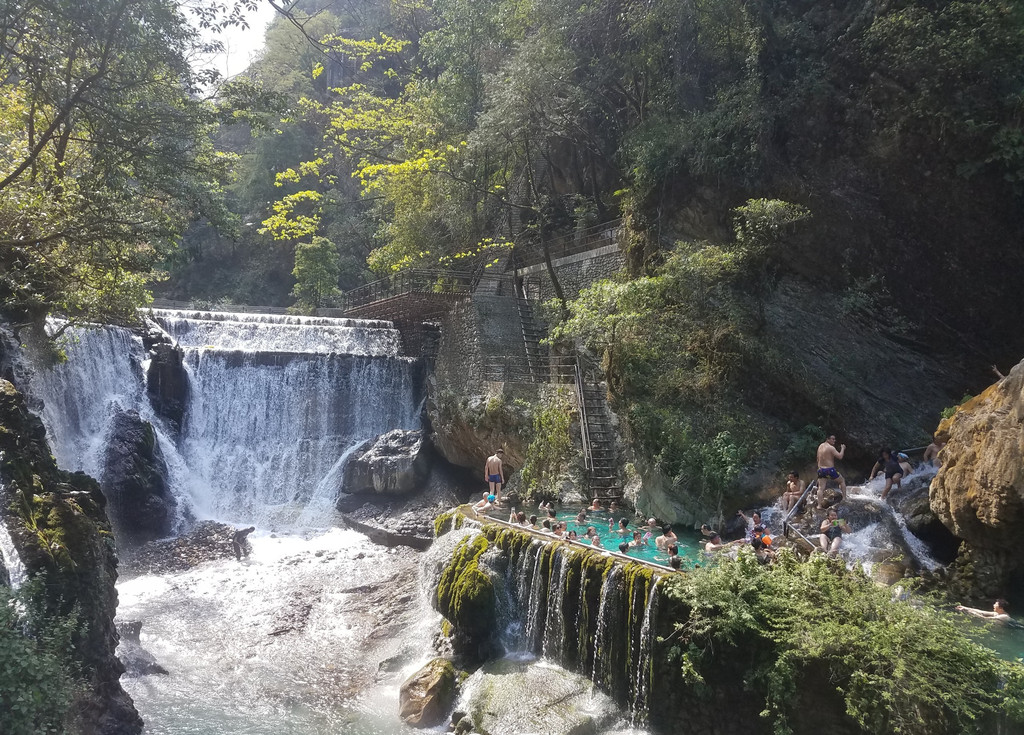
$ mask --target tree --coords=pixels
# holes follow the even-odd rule
[[[147,300],[146,286],[158,254],[172,248],[184,225],[200,215],[223,227],[232,224],[220,196],[233,157],[216,153],[209,135],[218,121],[231,116],[228,108],[198,98],[202,85],[214,81],[212,75],[190,69],[189,54],[207,47],[173,0],[93,0],[83,3],[60,0],[2,0],[4,22],[0,27],[0,142],[6,154],[0,159],[0,307],[23,323],[39,324],[45,315],[54,311],[76,321],[135,322],[137,308]],[[194,6],[202,24],[209,26],[238,21],[232,14],[252,0],[241,0],[227,8],[221,3]]]
[[[340,272],[340,260],[337,248],[332,242],[322,237],[314,236],[310,243],[299,243],[296,247],[293,275],[297,281],[291,294],[296,298],[295,309],[304,312],[312,311],[323,306],[332,305],[340,294],[338,283]]]

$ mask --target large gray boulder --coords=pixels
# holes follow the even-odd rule
[[[471,676],[462,686],[463,695],[457,707],[472,720],[475,731],[484,735],[505,735],[509,733],[534,733],[538,735],[594,735],[614,723],[619,717],[615,704],[608,696],[596,690],[590,679],[557,667],[501,659],[487,664]]]
[[[167,468],[157,442],[154,428],[134,411],[122,411],[115,417],[105,453],[100,486],[108,504],[107,509],[117,541],[122,545],[133,546],[170,535],[173,530],[176,514],[176,502],[167,485]]]
[[[159,329],[153,329],[143,335],[144,346],[148,350],[149,362],[146,378],[147,393],[154,410],[167,421],[175,432],[180,432],[189,398],[189,383],[183,360],[184,356],[183,350],[172,342],[168,336]]]
[[[405,495],[421,488],[430,471],[430,445],[422,430],[393,430],[378,437],[357,450],[357,455],[349,460],[344,469],[342,488],[348,495],[371,492],[383,495]]]

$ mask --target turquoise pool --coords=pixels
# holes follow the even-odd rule
[[[587,511],[587,521],[579,525],[576,520],[579,509],[559,508],[556,512],[556,520],[567,522],[567,531],[574,531],[582,538],[590,525],[595,528],[604,549],[617,552],[620,543],[631,540],[635,531],[639,530],[642,536],[650,532],[645,545],[628,550],[627,555],[645,561],[668,565],[668,554],[656,548],[656,538],[663,535],[660,529],[649,529],[638,519],[633,519],[627,514],[613,514],[608,511]],[[677,543],[680,557],[683,561],[683,569],[691,567],[701,559],[701,547],[699,535],[690,530],[674,529],[678,539]],[[508,521],[510,512],[508,506],[500,509],[493,509],[486,515],[504,521]],[[545,511],[538,512],[535,506],[528,509],[522,509],[528,516],[537,515],[539,525],[547,517]],[[629,522],[627,534],[621,535],[617,531],[620,518],[626,518]],[[591,544],[582,542],[586,547]]]

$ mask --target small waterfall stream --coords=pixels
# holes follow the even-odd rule
[[[25,569],[5,523],[0,517],[0,554],[9,584],[12,590],[18,590],[25,581],[27,577]]]

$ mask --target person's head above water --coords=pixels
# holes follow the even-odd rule
[[[662,526],[662,530],[663,534],[667,535],[672,533],[672,528],[670,524],[664,524],[666,525]]]
[[[993,611],[999,614],[1008,614],[1008,610],[1009,606],[1008,602],[1004,598],[999,598],[994,601],[993,606]]]
[[[620,518],[619,523],[620,528],[625,529],[628,527],[628,520],[625,518]]]
[[[629,548],[629,544],[625,542],[621,542],[623,543],[620,543],[618,548],[619,552],[624,554],[628,552]]]

